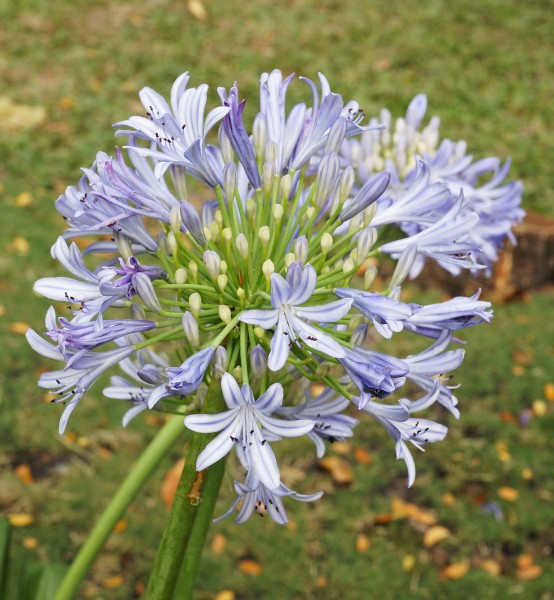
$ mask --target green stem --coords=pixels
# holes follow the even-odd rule
[[[183,424],[182,415],[171,419],[157,434],[149,445],[144,451],[127,477],[101,516],[71,565],[53,600],[70,600],[112,531],[137,493],[154,471],[161,460],[186,430]]]
[[[197,458],[206,445],[215,436],[194,432],[185,457],[185,464],[157,554],[145,596],[145,600],[172,600],[183,558],[188,549],[197,515],[204,500],[209,502],[210,498],[206,495],[205,484],[209,480],[208,471],[196,472],[196,466]],[[204,405],[204,413],[215,413],[224,410],[225,406],[221,390],[220,382],[214,379],[210,384]]]
[[[178,581],[174,594],[173,600],[191,600],[199,564],[212,518],[213,512],[225,470],[226,457],[209,468],[206,475],[203,487],[203,498],[198,510]]]

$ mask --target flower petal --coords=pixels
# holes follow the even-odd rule
[[[275,309],[279,308],[283,303],[288,302],[292,292],[288,283],[282,276],[277,273],[273,273],[271,277],[271,303],[274,308]]]
[[[237,414],[236,410],[230,410],[219,413],[211,414],[197,414],[186,416],[184,422],[185,426],[193,431],[201,433],[211,433],[221,431],[230,425],[236,416]]]
[[[296,437],[304,435],[313,429],[314,425],[313,421],[306,419],[289,421],[291,420],[283,420],[265,415],[259,414],[258,417],[264,428],[269,432],[282,437]]]
[[[213,439],[199,455],[196,464],[197,471],[203,470],[216,462],[229,453],[235,442],[233,438],[237,438],[240,433],[240,415],[236,415],[235,419],[230,426],[225,429]]]
[[[289,355],[290,349],[289,345],[290,343],[288,334],[286,336],[282,324],[282,318],[280,318],[270,344],[271,350],[268,359],[268,366],[270,370],[277,371],[282,368],[285,364]]]
[[[328,323],[336,322],[345,316],[349,311],[353,301],[352,299],[342,299],[320,306],[298,307],[294,307],[294,314],[304,319],[321,322]]]
[[[281,384],[275,383],[268,388],[266,392],[259,397],[255,403],[255,409],[265,414],[271,414],[282,405],[283,397],[283,388]]]
[[[274,309],[272,310],[253,309],[245,312],[239,318],[240,321],[261,327],[266,330],[274,327],[278,319],[278,311]]]
[[[302,275],[299,285],[293,290],[287,302],[289,304],[294,306],[303,304],[311,297],[315,289],[317,281],[317,275],[314,267],[308,264],[304,269]]]
[[[343,347],[329,335],[293,316],[293,326],[295,330],[306,344],[311,347],[330,356],[337,358],[344,358],[346,355]]]
[[[246,401],[237,382],[231,374],[225,373],[222,378],[221,383],[222,392],[226,403],[230,410],[236,408],[246,405]]]

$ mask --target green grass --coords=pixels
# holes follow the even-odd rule
[[[1,339],[0,508],[9,513],[32,513],[34,524],[14,532],[15,568],[31,556],[40,560],[70,561],[93,522],[156,427],[139,420],[126,432],[118,426],[124,407],[92,393],[83,402],[69,424],[76,442],[57,437],[58,407],[45,402],[35,383],[39,370],[50,366],[29,350],[23,337],[9,330],[19,320],[40,330],[47,302],[31,294],[34,279],[57,272],[48,250],[64,225],[51,204],[66,185],[77,182],[80,167],[92,164],[96,150],[111,152],[115,143],[110,124],[141,111],[136,92],[145,84],[167,94],[176,75],[190,69],[194,83],[209,82],[214,105],[216,86],[239,82],[242,95],[255,99],[259,73],[275,68],[313,77],[321,70],[344,97],[358,99],[368,115],[387,105],[398,116],[416,92],[428,93],[430,113],[441,116],[443,136],[466,140],[476,157],[495,155],[513,157],[512,176],[525,180],[525,206],[554,216],[553,173],[546,161],[554,149],[546,124],[554,121],[549,82],[554,65],[550,38],[554,20],[549,2],[448,2],[432,0],[427,3],[287,0],[283,2],[253,1],[241,8],[221,0],[205,1],[209,19],[199,23],[175,0],[124,2],[0,0],[0,94],[18,103],[45,107],[48,118],[37,128],[0,132],[1,237],[0,270]],[[447,440],[417,457],[418,477],[414,489],[406,491],[404,465],[394,461],[394,449],[384,433],[370,423],[360,426],[353,446],[368,449],[374,461],[370,467],[357,464],[351,452],[344,457],[354,465],[355,481],[348,489],[339,489],[319,470],[310,445],[291,444],[283,465],[290,484],[304,492],[325,488],[326,496],[315,505],[287,504],[295,527],[281,528],[256,518],[242,528],[226,522],[212,529],[228,539],[223,555],[206,550],[199,579],[198,598],[210,599],[222,588],[235,589],[238,598],[502,598],[552,598],[553,578],[547,567],[553,542],[551,454],[554,425],[553,406],[524,426],[517,424],[552,379],[554,323],[551,293],[540,293],[528,301],[497,307],[494,324],[468,332],[467,358],[459,374],[463,418],[459,423],[436,411],[433,416],[446,419],[451,429]],[[161,471],[129,510],[127,530],[113,535],[83,589],[83,597],[129,599],[147,578],[166,513],[159,496]],[[394,496],[436,511],[438,522],[451,530],[451,537],[429,550],[424,547],[418,525],[404,519],[374,526],[374,516],[388,513]],[[516,557],[528,551],[546,571],[534,581],[520,581],[516,575]],[[447,563],[469,561],[470,572],[458,582],[442,580],[439,573]],[[496,559],[504,569],[500,578],[487,575],[477,565],[484,556]],[[244,557],[256,560],[264,569],[257,577],[242,574],[237,565]],[[26,486],[14,475],[14,466],[31,464],[36,482]],[[522,374],[514,375],[513,350],[531,357]],[[481,509],[487,501],[498,502],[505,518],[499,522]],[[232,475],[228,475],[217,511],[223,512],[231,500]],[[520,495],[514,503],[497,498],[500,486],[514,487]],[[372,542],[366,553],[355,552],[355,538],[363,532]],[[122,574],[123,586],[106,590],[105,578]],[[22,208],[14,199],[24,191],[32,194],[32,203]],[[19,235],[29,242],[29,249],[18,252],[12,241]],[[416,559],[413,571],[403,571],[401,561],[409,554]],[[25,537],[35,537],[39,546],[32,551],[21,548]],[[501,461],[497,442],[504,442],[512,458]],[[441,501],[446,492],[455,495],[453,507]],[[299,84],[290,90],[295,101],[304,90]],[[166,462],[167,467],[182,454],[180,446]],[[525,467],[534,471],[531,480],[521,477]],[[400,338],[400,351],[411,351]]]

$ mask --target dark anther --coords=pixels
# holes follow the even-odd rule
[[[264,446],[267,440],[265,439],[261,441],[261,445]]]

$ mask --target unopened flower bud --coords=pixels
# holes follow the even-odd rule
[[[131,242],[130,243],[129,239],[120,232],[114,232],[114,240],[116,244],[119,254],[123,259],[127,261],[133,254]]]
[[[168,256],[170,256],[170,249],[167,242],[167,238],[164,232],[159,232],[156,237],[156,242],[159,249],[162,253]]]
[[[368,227],[372,221],[376,213],[378,208],[378,204],[377,203],[373,203],[368,207],[364,210],[363,215],[364,226]]]
[[[367,336],[368,328],[368,324],[364,323],[355,328],[350,339],[350,343],[356,346],[363,346],[364,343]]]
[[[223,171],[223,187],[227,201],[231,207],[232,206],[235,193],[236,183],[236,166],[234,162],[229,162],[225,164]]]
[[[346,274],[352,271],[356,268],[356,265],[353,259],[349,257],[349,258],[344,261],[343,268],[343,272]]]
[[[203,257],[203,261],[210,276],[214,281],[219,274],[220,270],[221,260],[217,252],[209,250],[204,252]]]
[[[241,257],[245,260],[247,259],[249,251],[249,247],[247,239],[243,233],[239,233],[235,240],[235,245]]]
[[[298,237],[295,241],[294,248],[294,253],[298,260],[300,260],[304,265],[307,261],[309,248],[306,236],[304,235]]]
[[[206,240],[206,244],[210,242],[212,238],[210,229],[207,227],[203,227],[203,232]]]
[[[220,271],[222,274],[226,274],[228,269],[227,261],[223,260],[222,259],[220,267]]]
[[[202,300],[200,294],[197,292],[193,292],[189,298],[189,304],[190,310],[195,317],[198,318],[200,314],[201,310]]]
[[[278,148],[277,144],[273,141],[268,141],[266,145],[265,152],[265,160],[268,161],[275,162],[277,158],[278,154]]]
[[[194,207],[188,201],[182,201],[180,205],[180,209],[182,221],[186,229],[193,238],[199,245],[204,246],[206,242],[201,221]]]
[[[343,171],[340,179],[338,191],[339,202],[342,204],[349,196],[355,181],[355,173],[353,167],[349,164]]]
[[[246,294],[243,288],[241,287],[239,287],[236,293],[239,300],[243,300],[245,298]]]
[[[210,239],[215,242],[217,242],[219,238],[220,234],[220,226],[215,219],[210,225],[208,230],[210,235]]]
[[[305,213],[305,221],[306,221],[310,220],[313,215],[315,211],[315,208],[312,206],[308,208]]]
[[[252,197],[248,197],[245,204],[245,209],[247,217],[251,219],[254,219],[256,212],[256,202]]]
[[[360,263],[364,261],[377,239],[377,229],[370,227],[365,227],[360,233],[357,240],[357,258]]]
[[[138,272],[133,275],[131,280],[133,288],[134,288],[137,294],[147,307],[154,312],[160,312],[162,309],[154,289],[152,282],[146,273],[142,272]]]
[[[376,201],[385,191],[389,184],[391,176],[387,171],[384,171],[370,176],[360,190],[352,200],[342,208],[339,217],[342,222],[350,220],[368,207],[372,203]]]
[[[267,281],[268,280],[269,281],[271,277],[275,270],[274,263],[269,259],[265,261],[264,262],[262,266],[262,271]]]
[[[267,367],[267,355],[265,351],[262,346],[258,344],[250,351],[250,360],[253,374],[255,378],[260,379],[265,375]]]
[[[182,321],[182,327],[185,334],[190,343],[195,347],[199,346],[200,342],[199,331],[197,320],[195,318],[191,313],[187,311],[183,314]]]
[[[333,190],[339,171],[339,160],[337,154],[334,152],[327,152],[320,161],[317,174],[315,200],[317,206],[322,208]]]
[[[176,238],[176,235],[174,231],[169,231],[167,234],[167,241],[170,251],[171,255],[174,256],[177,254],[178,250],[178,242]]]
[[[255,326],[253,330],[255,337],[259,339],[260,340],[264,340],[265,338],[265,330],[262,328],[258,326]]]
[[[287,174],[282,177],[279,185],[280,189],[280,193],[283,199],[289,199],[292,187],[292,178],[290,174]]]
[[[401,285],[408,275],[415,261],[417,254],[417,244],[412,244],[405,249],[401,254],[398,261],[390,281],[390,287],[395,287]]]
[[[320,379],[328,375],[330,371],[330,366],[329,362],[325,361],[320,363],[319,363],[315,372],[315,376]]]
[[[345,137],[346,131],[346,117],[341,117],[336,120],[331,129],[329,133],[325,148],[325,151],[339,152]]]
[[[142,306],[136,303],[132,303],[130,307],[131,318],[135,320],[146,320],[146,315],[144,310]]]
[[[323,255],[326,255],[332,246],[333,244],[333,239],[332,235],[327,232],[322,235],[320,244]]]
[[[287,270],[297,259],[294,253],[288,253],[285,257],[285,266]]]
[[[276,171],[275,161],[271,160],[272,161],[266,160],[264,164],[262,173],[263,177],[263,189],[266,194],[268,194],[271,192]]]
[[[366,290],[370,288],[373,282],[374,281],[378,271],[377,267],[373,266],[368,266],[365,271],[364,276],[364,286]]]
[[[267,140],[267,124],[265,115],[262,113],[258,113],[254,120],[252,132],[254,149],[257,157],[261,157],[264,153]]]
[[[170,227],[173,232],[178,232],[181,230],[182,220],[180,212],[180,206],[173,206],[170,211],[169,217],[169,221]]]
[[[231,322],[232,318],[231,311],[228,305],[219,305],[218,308],[218,313],[220,318],[225,324],[229,324]]]
[[[217,278],[218,287],[219,287],[222,292],[224,291],[227,285],[228,281],[228,277],[224,274],[220,274]]]
[[[222,213],[220,209],[217,209],[214,214],[214,219],[218,226],[222,227],[223,225],[223,217]]]
[[[280,204],[275,204],[273,208],[273,218],[278,225],[281,221],[284,213],[284,209],[282,205]]]
[[[242,382],[242,369],[240,365],[238,365],[232,370],[232,374],[235,379],[239,382]]]
[[[271,235],[270,230],[268,226],[262,226],[258,231],[258,235],[261,242],[263,246],[266,246],[268,243]]]
[[[225,131],[223,126],[220,126],[218,133],[218,137],[219,145],[222,155],[223,160],[225,164],[232,163],[234,160],[234,152],[230,140]]]
[[[155,366],[151,364],[146,364],[137,371],[137,376],[143,381],[149,384],[154,385],[161,385],[164,381],[164,376],[160,369]]]
[[[174,279],[175,277],[175,283],[179,284],[183,284],[186,283],[188,275],[186,270],[184,268],[180,267],[175,272]]]
[[[188,265],[190,273],[195,281],[197,280],[198,268],[198,266],[196,262],[191,260]]]
[[[388,297],[394,300],[395,300],[399,301],[401,297],[401,286],[397,286],[392,288],[389,292]]]
[[[226,349],[222,346],[217,346],[219,347],[215,350],[214,359],[214,374],[219,380],[223,376],[227,369],[228,363],[228,354]]]
[[[348,226],[348,231],[350,235],[353,235],[363,227],[363,219],[361,215],[357,214],[349,221]]]
[[[222,236],[224,241],[228,243],[230,243],[232,239],[232,229],[229,227],[227,227],[222,230]]]

